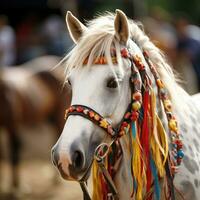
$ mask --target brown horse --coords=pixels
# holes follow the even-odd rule
[[[59,58],[55,56],[44,56],[28,62],[21,66],[15,67],[6,67],[1,70],[0,75],[0,128],[6,129],[10,146],[10,155],[12,168],[13,186],[17,188],[19,179],[18,176],[19,152],[20,154],[19,126],[26,126],[33,125],[49,120],[54,124],[57,131],[55,138],[58,138],[64,124],[64,108],[70,103],[70,91],[65,87],[63,87],[64,77],[64,71],[62,67],[51,69],[59,62]]]

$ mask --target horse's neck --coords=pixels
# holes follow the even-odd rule
[[[129,148],[130,146],[130,141],[128,137],[129,136],[125,136],[120,139],[123,154],[121,162],[114,180],[115,183],[119,193],[119,199],[131,199],[130,195],[131,195],[133,188],[133,178],[131,172],[131,164]],[[184,90],[183,92],[183,96],[184,100],[182,100],[182,104],[183,106],[182,111],[181,113],[180,107],[176,109],[175,110],[175,114],[177,115],[178,121],[181,127],[180,130],[181,134],[184,134],[182,129],[183,123],[188,123],[183,120],[186,114],[191,106],[191,104],[195,103],[200,104],[200,94],[196,96],[193,98],[184,93]],[[167,128],[167,120],[160,116],[166,128]],[[161,109],[159,115],[165,116],[165,112]],[[199,107],[199,111],[195,111],[200,113],[200,105]],[[180,94],[182,89],[180,87]],[[196,113],[194,117],[197,117]],[[192,127],[187,126],[190,128]],[[156,88],[157,87],[153,88],[156,89]]]
[[[192,100],[195,105],[197,109],[197,112],[199,112],[199,115],[197,116],[200,116],[200,93],[199,93],[197,94],[196,94],[192,96],[191,95]]]
[[[190,136],[191,139],[195,137],[196,137],[196,132],[194,132],[195,126],[196,128],[199,124],[200,108],[200,93],[193,96],[183,96],[182,99],[183,102],[181,107],[180,105],[177,110],[176,108],[176,116],[177,116],[180,129],[180,133],[185,137],[185,132],[190,133],[191,133]]]

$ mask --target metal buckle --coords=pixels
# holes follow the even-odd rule
[[[100,162],[105,158],[109,151],[110,146],[109,145],[105,143],[101,143],[100,146],[99,144],[95,150],[95,155],[94,153],[95,159],[99,162]]]

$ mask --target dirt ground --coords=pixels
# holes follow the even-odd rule
[[[12,200],[14,199],[21,200],[82,200],[82,193],[78,183],[74,182],[70,182],[62,180],[58,173],[51,163],[50,154],[51,147],[54,143],[55,139],[55,130],[49,124],[43,124],[36,127],[27,128],[20,129],[20,137],[22,142],[21,159],[19,170],[19,179],[20,185],[18,190],[14,190],[14,194],[10,186],[11,181],[11,177],[9,161],[9,154],[8,143],[5,131],[1,132],[0,137],[1,141],[0,146],[3,155],[3,162],[1,162],[0,175],[0,200]]]

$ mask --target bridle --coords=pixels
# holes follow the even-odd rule
[[[122,154],[119,138],[120,138],[128,132],[131,127],[131,123],[139,119],[141,114],[142,104],[142,99],[144,91],[150,87],[151,87],[151,80],[147,74],[146,67],[139,56],[132,56],[127,48],[123,48],[121,51],[121,56],[125,59],[129,59],[131,63],[131,75],[130,79],[131,95],[131,101],[125,113],[123,118],[115,129],[110,122],[100,114],[91,108],[84,105],[72,105],[66,110],[65,117],[66,120],[70,115],[78,115],[89,120],[104,130],[111,138],[111,143],[109,144],[102,143],[96,148],[94,158],[96,160],[110,191],[106,199],[113,199],[118,200],[118,195],[117,190],[110,174],[104,165],[104,158],[108,155],[109,151],[113,144],[117,144],[118,148],[118,151]],[[148,56],[147,52],[143,52],[144,57],[155,79],[158,90],[158,95],[162,103],[168,120],[168,124],[172,146],[171,150],[165,165],[166,172],[168,176],[169,190],[171,199],[174,200],[175,199],[174,192],[173,180],[174,174],[180,164],[183,157],[182,144],[178,131],[176,119],[172,113],[170,100],[166,90],[153,64],[150,60]],[[84,200],[89,200],[91,199],[87,189],[85,181],[81,179],[80,183],[84,196]],[[95,59],[94,64],[108,64],[106,58],[103,56]],[[116,58],[115,49],[112,49],[111,55],[113,63],[115,64],[117,63]],[[87,63],[87,59],[86,61],[83,63]],[[121,156],[118,157],[121,159]]]

